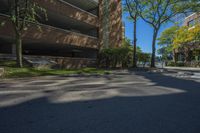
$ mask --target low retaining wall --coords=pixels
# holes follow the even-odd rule
[[[95,59],[81,58],[77,58],[63,57],[47,56],[25,56],[26,60],[28,59],[31,60],[36,60],[41,62],[49,62],[49,64],[47,63],[46,66],[54,67],[58,68],[67,69],[72,69],[88,67],[92,67],[96,66],[96,61]],[[41,63],[41,66],[43,66],[45,65]],[[39,67],[40,64],[37,64],[39,65],[35,65]]]
[[[11,54],[0,54],[0,60],[16,60],[16,56]]]
[[[70,58],[54,58],[54,61],[62,68],[79,68],[90,67],[94,66],[96,62],[95,60],[88,59],[74,58],[76,59]]]
[[[84,58],[77,58],[65,57],[47,56],[41,56],[29,55],[25,55],[23,56],[25,61],[34,67],[38,67],[40,68],[47,67],[54,68],[71,69],[81,68],[88,67],[95,67],[96,65],[96,59]],[[12,55],[8,54],[0,54],[0,60],[16,60],[16,57]]]

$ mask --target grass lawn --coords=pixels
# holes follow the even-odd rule
[[[78,74],[108,74],[111,72],[106,70],[101,69],[91,68],[73,69],[39,69],[26,66],[22,68],[17,68],[16,65],[15,61],[0,61],[0,66],[4,68],[5,70],[3,78],[15,78],[30,77],[43,76],[60,75]]]

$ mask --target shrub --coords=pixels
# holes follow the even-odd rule
[[[145,66],[149,61],[150,63],[151,54],[147,53],[138,53],[138,61],[141,62],[142,62],[143,66],[144,68]]]
[[[166,65],[169,66],[176,66],[176,63],[173,61],[168,61]]]
[[[130,49],[126,47],[122,47],[120,48],[110,48],[101,50],[99,54],[99,62],[98,60],[99,67],[113,68],[120,67],[128,67],[128,66],[130,63],[132,53],[131,55],[131,49]]]
[[[185,66],[185,63],[182,61],[178,61],[176,64],[176,66],[180,67]]]
[[[192,62],[187,62],[185,65],[188,67],[200,67],[200,61],[190,61]]]
[[[167,66],[174,66],[181,67],[185,66],[185,63],[183,61],[179,61],[175,63],[174,61],[168,61],[167,64]]]

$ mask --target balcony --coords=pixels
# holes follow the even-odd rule
[[[97,15],[98,13],[98,8],[99,0],[63,0],[71,4],[84,10],[93,14]]]
[[[51,2],[48,0],[42,0],[44,1],[38,0],[34,0],[38,3],[43,7],[46,9],[47,9],[47,15],[49,11],[50,12],[53,12],[63,16],[64,17],[70,17],[68,18],[83,22],[90,25],[95,26],[93,27],[98,27],[98,17],[95,15],[86,11],[71,4],[65,1],[61,0],[55,0],[52,2]],[[61,19],[60,21],[62,21]],[[56,16],[55,17],[56,19]]]
[[[41,31],[37,28],[36,24],[31,24],[31,25],[23,34],[23,39],[25,44],[41,44],[41,46],[42,48],[42,45],[55,46],[66,46],[66,45],[70,46],[74,46],[78,47],[87,48],[97,49],[98,43],[98,39],[94,37],[88,36],[83,34],[77,33],[67,30],[65,30],[58,28],[42,24],[40,24],[41,30]],[[6,24],[2,27],[0,29],[0,38],[2,38],[10,40],[14,38],[14,32],[11,24],[6,16],[0,16],[0,21],[6,21]]]

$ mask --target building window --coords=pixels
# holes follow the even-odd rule
[[[195,25],[195,20],[192,20],[188,22],[188,26],[189,26],[191,27]]]
[[[193,26],[200,23],[200,17],[198,17],[188,22],[188,26],[192,27]]]

